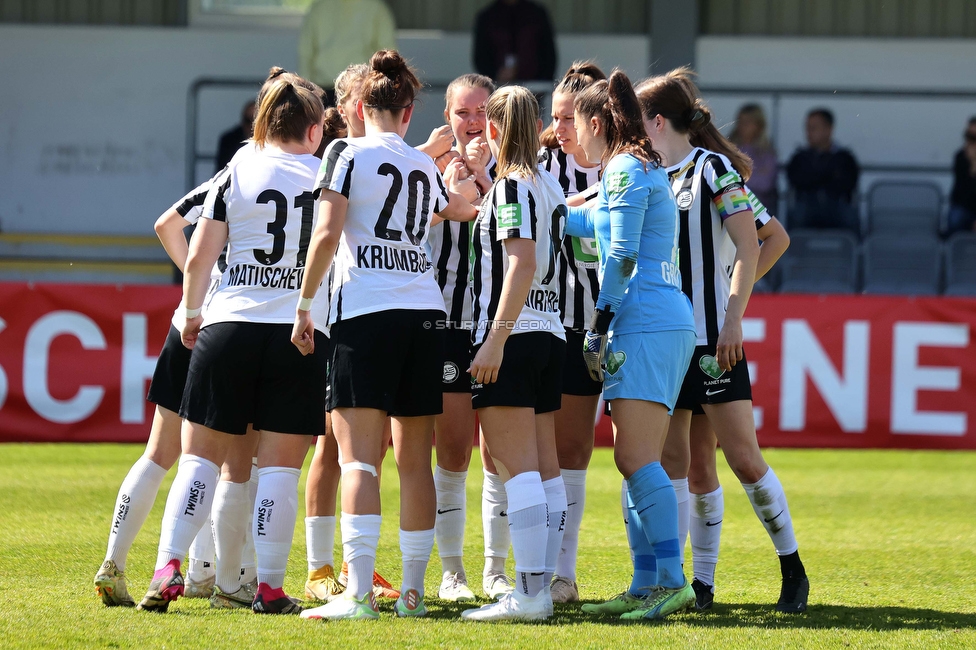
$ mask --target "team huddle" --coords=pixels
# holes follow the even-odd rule
[[[536,96],[521,86],[496,87],[490,78],[470,73],[446,88],[445,124],[416,149],[404,143],[420,81],[398,52],[383,49],[335,80],[336,108],[325,108],[322,88],[276,67],[258,92],[253,134],[224,169],[180,200],[156,222],[157,235],[184,276],[183,296],[157,364],[148,396],[156,408],[149,444],[120,487],[105,560],[95,577],[96,591],[107,606],[134,606],[124,575],[127,554],[170,467],[180,461],[163,516],[155,573],[137,609],[164,612],[178,596],[208,598],[212,607],[325,619],[377,619],[376,598],[393,598],[397,617],[425,616],[425,574],[435,543],[443,567],[438,599],[473,603],[463,621],[546,620],[555,603],[580,601],[575,565],[600,396],[613,420],[615,462],[623,477],[621,502],[634,579],[617,597],[581,608],[594,616],[657,620],[680,610],[712,608],[724,503],[715,463],[718,442],[775,546],[783,577],[777,611],[805,612],[809,589],[783,488],[758,449],[741,323],[753,285],[785,251],[789,237],[746,186],[752,163],[717,130],[687,68],[633,84],[620,70],[607,76],[591,62],[574,63],[552,92],[552,121],[543,131]],[[399,474],[402,583],[397,590],[376,571],[382,462],[391,445]],[[463,565],[467,472],[477,428],[484,473],[482,497],[485,555],[480,608]],[[314,452],[306,483],[305,521],[308,568],[304,603],[282,591],[298,510],[298,479],[314,436]],[[684,548],[691,535],[693,580],[684,575]],[[341,564],[332,556],[337,526],[343,542]],[[188,245],[182,233],[187,223],[197,225]],[[515,575],[505,573],[510,546]]]

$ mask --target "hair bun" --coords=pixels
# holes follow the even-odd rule
[[[370,60],[370,67],[375,71],[379,72],[388,77],[394,77],[407,69],[407,63],[397,50],[380,50],[373,54]]]
[[[287,70],[279,66],[273,66],[269,71],[268,75],[267,80],[272,80],[283,74],[287,74]]]

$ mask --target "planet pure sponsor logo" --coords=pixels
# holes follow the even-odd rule
[[[275,503],[273,499],[263,499],[260,504],[257,514],[257,526],[258,536],[266,536],[267,532],[266,529],[270,521]]]
[[[206,484],[200,481],[194,481],[193,485],[190,489],[187,504],[184,511],[184,515],[189,516],[193,516],[196,508],[205,497]]]

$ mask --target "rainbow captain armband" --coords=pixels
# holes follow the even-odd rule
[[[752,205],[745,189],[741,184],[735,183],[725,188],[722,192],[713,199],[713,203],[718,211],[720,218],[724,221],[733,215],[752,209]]]

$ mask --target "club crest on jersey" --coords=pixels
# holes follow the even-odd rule
[[[676,199],[676,203],[681,210],[686,210],[693,204],[693,193],[688,189],[684,189],[677,194]]]
[[[457,365],[449,360],[444,363],[443,374],[443,383],[448,384],[454,383],[457,379],[460,373]]]
[[[611,173],[606,176],[605,185],[608,194],[613,194],[623,191],[629,183],[629,173],[621,171]]]
[[[522,226],[522,204],[514,203],[512,204],[506,204],[499,206],[497,211],[498,219],[498,226],[501,228],[518,228]]]
[[[716,357],[712,355],[703,355],[699,360],[699,367],[705,374],[714,379],[718,379],[726,373],[719,365]]]

